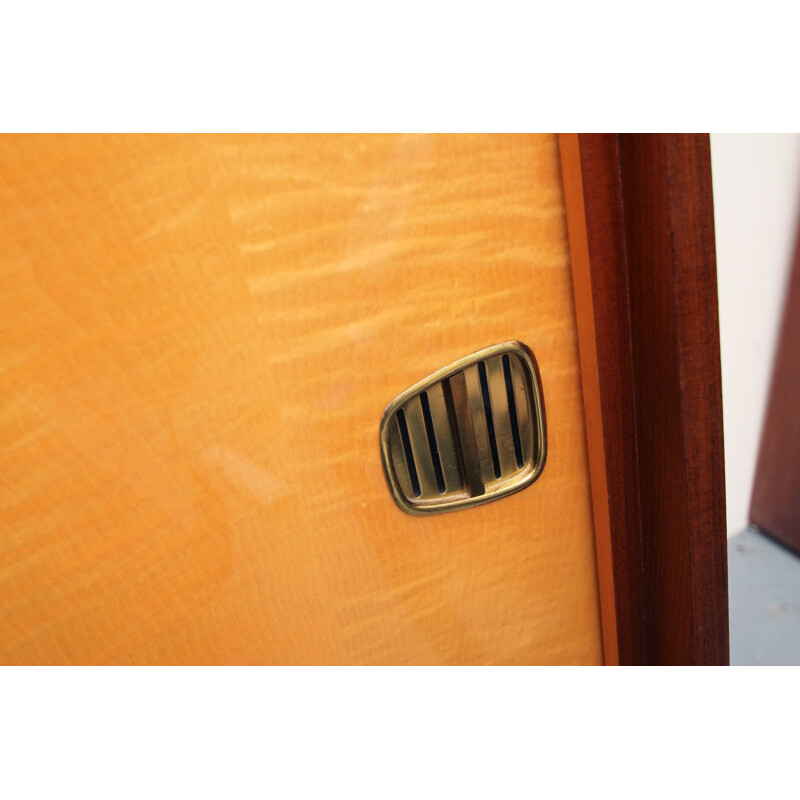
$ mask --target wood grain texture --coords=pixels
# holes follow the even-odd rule
[[[600,663],[602,652],[590,495],[571,281],[557,142],[552,136],[268,136],[0,137],[0,381],[0,476],[4,485],[0,522],[0,661],[15,663]],[[378,438],[380,416],[391,398],[436,369],[481,347],[511,339],[524,340],[538,356],[548,417],[549,456],[542,478],[523,492],[482,507],[432,518],[414,518],[396,509],[382,475]]]
[[[595,492],[601,593],[605,607],[614,601],[620,662],[624,664],[722,664],[728,660],[727,581],[718,314],[708,136],[681,135],[563,135],[562,152],[582,357],[592,475],[602,488]]]
[[[601,607],[606,661],[625,664],[644,664],[644,611],[641,576],[641,539],[637,461],[634,419],[630,327],[626,302],[627,286],[625,272],[618,267],[624,260],[624,234],[619,213],[621,206],[621,188],[616,176],[617,156],[614,137],[580,137],[576,134],[560,134],[560,145],[578,330],[593,504]],[[586,207],[585,185],[588,191],[590,207]]]
[[[778,341],[767,409],[763,427],[749,517],[751,522],[783,544],[800,553],[800,225]]]

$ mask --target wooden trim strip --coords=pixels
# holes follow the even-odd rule
[[[621,205],[621,189],[615,168],[618,161],[616,137],[588,137],[562,133],[560,142],[585,406],[589,460],[594,508],[601,609],[607,663],[644,663],[644,610],[641,594],[641,537],[635,439],[626,433],[634,430],[632,366],[625,272],[617,267],[625,260]],[[594,272],[607,276],[605,281],[594,280]],[[588,206],[584,188],[587,183],[590,193]],[[615,393],[607,390],[613,384],[619,388]]]
[[[586,422],[588,455],[589,459],[599,585],[599,593],[605,664],[619,665],[619,650],[614,589],[610,510],[606,468],[596,334],[589,259],[588,240],[578,138],[578,134],[561,134],[559,140],[562,163],[562,172],[569,229],[569,237]]]
[[[727,584],[720,364],[713,219],[708,136],[688,135],[561,134],[560,141],[581,359],[600,580],[601,606],[608,663],[615,663],[610,618],[613,606],[618,662],[622,664],[722,664],[728,661]]]

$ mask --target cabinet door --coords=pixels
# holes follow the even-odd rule
[[[46,136],[0,138],[0,377],[2,383],[0,549],[0,660],[5,663],[281,663],[300,664],[601,663],[603,653],[582,394],[558,144],[556,136]],[[471,352],[511,339],[527,344],[538,360],[547,419],[548,455],[542,476],[525,490],[479,507],[428,517],[406,515],[395,504],[383,474],[379,441],[380,418],[389,401],[426,376]]]

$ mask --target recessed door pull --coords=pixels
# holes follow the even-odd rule
[[[388,405],[381,422],[380,439],[384,470],[392,494],[398,506],[407,513],[420,515],[450,511],[489,502],[527,487],[540,476],[546,461],[546,429],[542,388],[536,361],[530,349],[520,342],[511,341],[484,349],[445,367],[404,392]]]

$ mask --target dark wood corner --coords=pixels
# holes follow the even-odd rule
[[[727,560],[719,330],[709,136],[689,134],[562,134],[560,141],[584,387],[606,652],[614,646],[620,664],[728,664]]]

